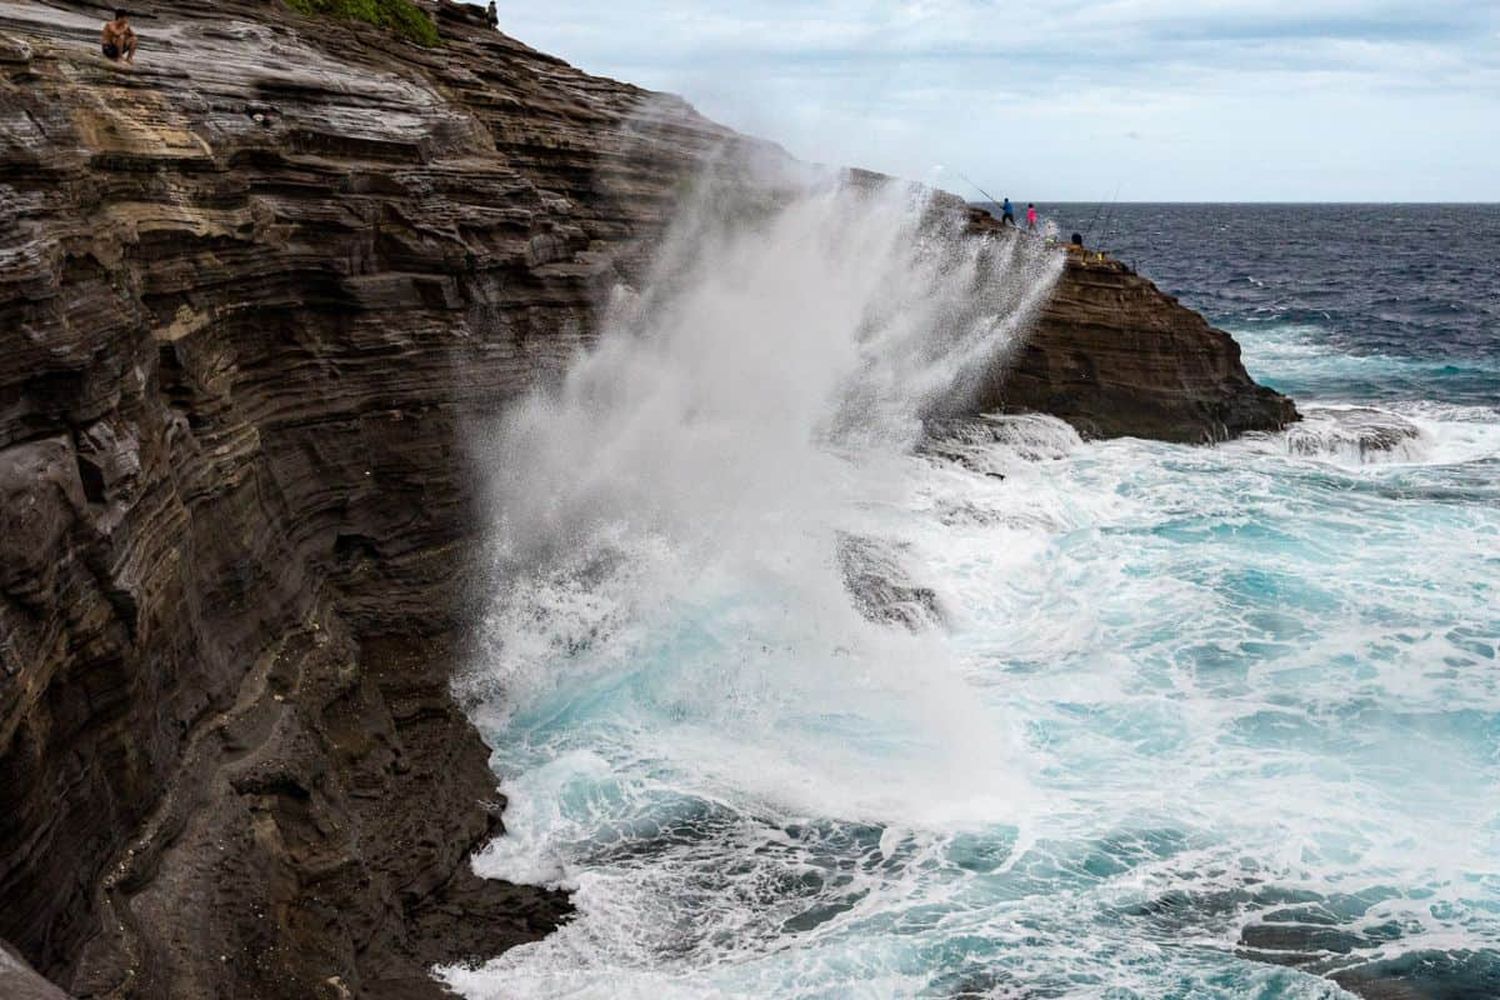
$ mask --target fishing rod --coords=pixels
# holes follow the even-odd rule
[[[995,198],[961,172],[957,172],[960,179],[964,181],[974,188],[983,196],[987,199],[989,203],[996,206],[1000,205],[1000,200]]]
[[[1092,234],[1101,214],[1106,209],[1106,204],[1101,203],[1096,210],[1094,216],[1085,232],[1085,241],[1086,245],[1092,245]],[[1108,206],[1112,212],[1113,205],[1118,198],[1121,182],[1117,184]]]
[[[1111,231],[1110,227],[1113,220],[1117,203],[1117,194],[1116,199],[1111,202],[1110,206],[1105,215],[1100,230],[1100,236],[1101,242],[1107,239]]]
[[[1096,209],[1084,231],[1085,235],[1088,236],[1092,235],[1093,228],[1105,206],[1104,201],[1097,204]]]

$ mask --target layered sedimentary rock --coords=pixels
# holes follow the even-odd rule
[[[1007,369],[986,403],[1000,409],[1041,411],[1064,418],[1087,437],[1136,436],[1195,443],[1225,440],[1253,430],[1277,430],[1298,419],[1291,400],[1253,382],[1242,365],[1239,347],[1232,338],[1117,261],[1070,257],[1062,280],[1013,366]]]
[[[164,4],[140,29],[143,51],[133,72],[96,57],[97,15],[79,6],[1,3],[0,17],[0,645],[0,930],[36,967],[81,996],[333,996],[427,989],[423,966],[467,954],[486,955],[549,930],[566,907],[554,894],[473,881],[464,858],[496,829],[499,800],[482,745],[445,693],[453,632],[464,616],[463,551],[478,532],[462,421],[502,404],[576,349],[590,324],[588,304],[626,241],[656,224],[689,157],[724,133],[683,113],[654,131],[638,90],[588,78],[462,18],[443,17],[448,46],[421,50],[359,25],[304,21],[272,4]]]
[[[83,998],[428,996],[427,964],[495,951],[546,932],[567,912],[559,895],[473,879],[465,856],[498,829],[500,800],[481,743],[446,692],[479,566],[468,556],[483,527],[467,450],[476,422],[565,362],[590,336],[599,288],[634,272],[706,149],[748,144],[669,99],[585,75],[486,28],[477,9],[431,7],[445,44],[426,50],[364,25],[304,19],[273,2],[166,0],[140,25],[141,59],[129,70],[96,56],[99,10],[81,3],[0,2],[0,933],[38,970]],[[1047,407],[1096,433],[1149,433],[1192,440],[1279,421],[1286,411],[1244,379],[1230,341],[1178,317],[1157,326],[1136,278],[1104,268],[1072,269],[999,403]],[[1109,415],[1140,388],[1160,402]],[[1205,392],[1212,398],[1197,409],[1169,404]],[[4,976],[31,975],[4,958]]]
[[[988,380],[978,401],[980,409],[1043,412],[1065,419],[1086,437],[1136,436],[1191,443],[1222,441],[1249,431],[1276,431],[1299,419],[1293,401],[1253,381],[1242,364],[1240,348],[1233,338],[1118,261],[1093,253],[1069,253],[1063,276],[1017,356]],[[994,231],[993,219],[976,218],[976,229]]]

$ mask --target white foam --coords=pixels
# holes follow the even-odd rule
[[[506,994],[583,989],[594,979],[563,971],[568,962],[635,970],[609,987],[614,995],[671,992],[673,977],[644,966],[674,951],[649,913],[674,924],[655,892],[689,895],[715,877],[691,839],[743,838],[746,848],[785,841],[784,825],[799,815],[859,828],[899,818],[906,829],[956,829],[1026,812],[1028,795],[1009,727],[981,708],[945,639],[880,627],[859,616],[846,592],[835,549],[840,534],[881,530],[910,503],[907,450],[920,434],[920,416],[1009,349],[1061,270],[1061,257],[1032,240],[960,238],[963,216],[935,217],[925,194],[895,184],[871,190],[827,179],[767,209],[707,184],[667,241],[648,287],[618,295],[600,346],[573,366],[563,384],[512,412],[495,438],[496,598],[485,627],[486,653],[463,683],[482,723],[499,734],[512,831],[477,862],[487,874],[574,886],[581,917],[545,944],[501,959]],[[776,925],[808,904],[793,897],[752,910],[713,906],[697,918],[714,939],[697,943],[693,962],[748,961],[775,939]],[[655,844],[651,866],[588,860],[667,824],[695,831],[680,848]],[[747,862],[748,880],[784,878],[804,861]],[[486,994],[489,973],[450,970],[449,980],[476,997]],[[717,940],[739,921],[755,929],[746,943]]]
[[[958,381],[971,360],[1004,351],[1056,262],[952,252],[918,223],[923,206],[899,189],[868,197],[831,184],[742,225],[690,213],[649,288],[619,305],[614,327],[557,392],[532,399],[499,433],[496,503],[502,514],[488,652],[467,682],[503,771],[509,831],[475,862],[482,873],[573,888],[579,916],[550,938],[443,977],[466,996],[901,996],[1022,990],[1091,998],[1112,987],[1147,995],[1335,997],[1326,980],[1237,958],[1240,931],[1302,894],[1373,901],[1340,924],[1349,933],[1395,925],[1401,939],[1363,948],[1366,959],[1422,947],[1481,948],[1500,935],[1494,727],[1500,715],[1500,616],[1495,612],[1497,419],[1480,409],[1309,407],[1308,449],[1275,435],[1199,450],[1133,440],[1087,444],[1050,417],[981,420],[908,454],[923,406]],[[915,634],[866,622],[845,593],[836,548],[841,532],[886,540],[939,595],[947,627]],[[996,312],[947,308],[976,282],[997,281]],[[1395,444],[1371,462],[1371,434]]]

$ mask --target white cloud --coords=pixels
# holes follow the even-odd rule
[[[855,163],[930,180],[935,163],[948,163],[986,184],[1027,190],[1026,198],[1099,198],[1120,183],[1123,197],[1145,199],[1500,199],[1500,4],[1401,0],[877,0],[769,0],[754,4],[724,0],[618,0],[607,7],[577,0],[501,10],[506,31],[590,70],[681,93],[724,122],[781,141],[799,155],[825,162]]]

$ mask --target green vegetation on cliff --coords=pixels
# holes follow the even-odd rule
[[[435,46],[440,42],[436,27],[423,11],[409,0],[284,0],[289,7],[304,14],[329,16],[360,21],[391,30],[407,39],[424,46]]]

